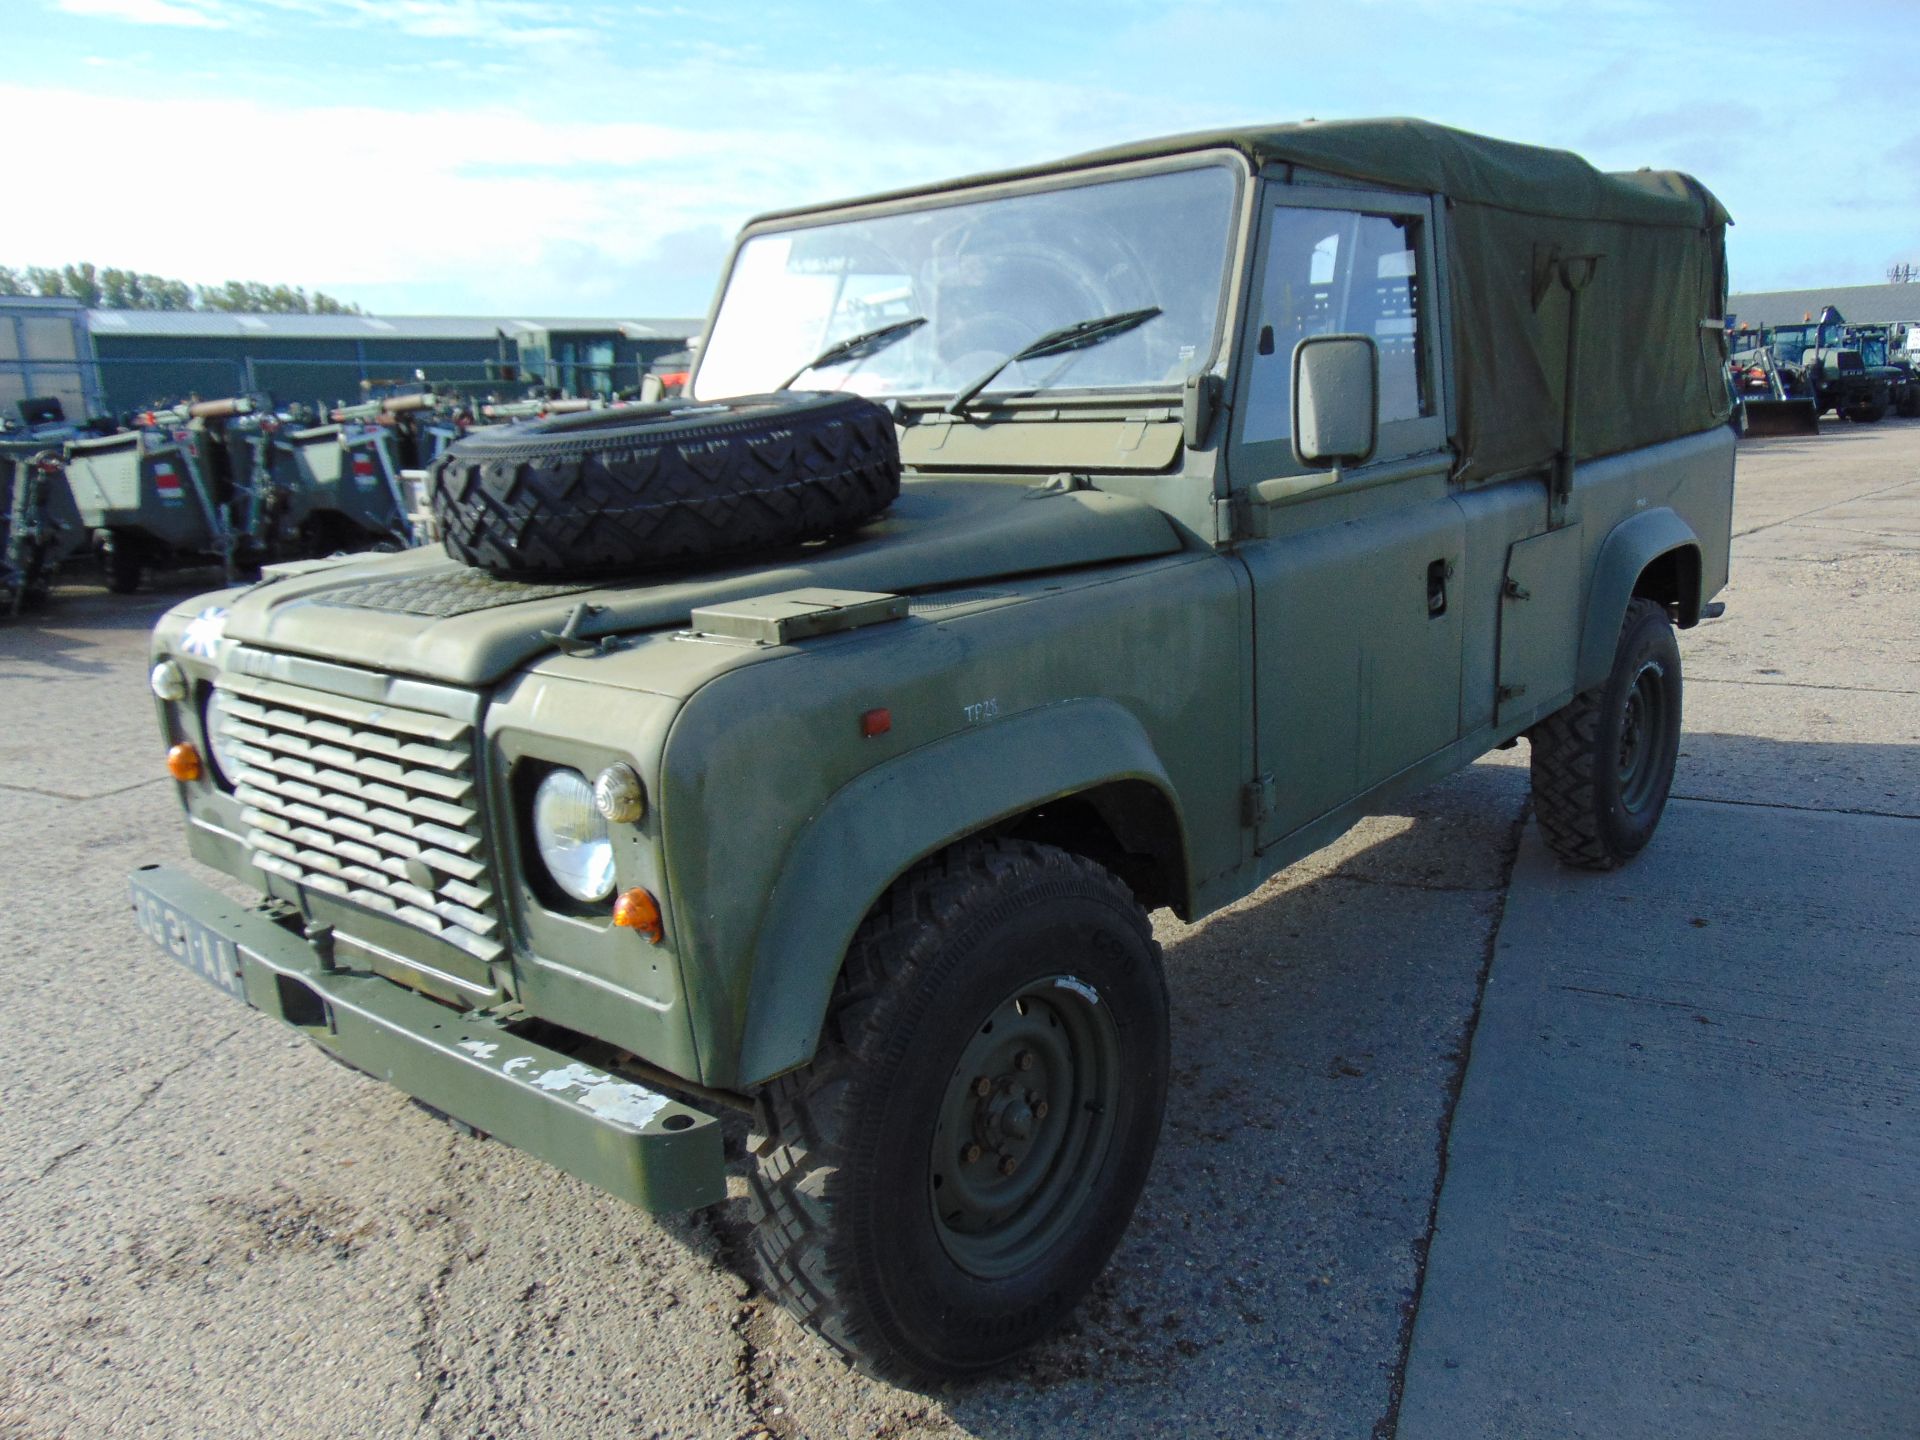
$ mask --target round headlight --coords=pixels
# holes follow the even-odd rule
[[[533,800],[533,830],[540,856],[553,881],[569,896],[589,904],[611,896],[615,885],[613,850],[606,821],[595,805],[593,790],[583,775],[573,770],[554,769],[540,782]]]
[[[202,712],[202,725],[217,780],[226,788],[233,789],[241,772],[238,758],[234,753],[235,741],[226,733],[224,722],[229,714],[229,694],[218,688],[212,688],[207,693]]]

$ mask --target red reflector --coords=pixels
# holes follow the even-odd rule
[[[375,472],[375,467],[370,458],[363,456],[353,458],[353,473],[357,476],[372,476]]]
[[[861,733],[864,737],[871,738],[888,733],[892,727],[891,711],[885,707],[866,711],[860,718]]]

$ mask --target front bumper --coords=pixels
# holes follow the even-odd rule
[[[460,1013],[370,972],[334,968],[310,941],[262,911],[235,902],[196,879],[164,866],[136,870],[128,879],[138,923],[169,955],[218,988],[294,1028],[345,1062],[386,1081],[438,1111],[540,1158],[646,1211],[671,1211],[711,1204],[726,1198],[721,1131],[714,1117],[522,1038],[482,1015]]]

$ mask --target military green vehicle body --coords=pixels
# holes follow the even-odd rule
[[[401,492],[398,470],[386,436],[376,428],[337,424],[282,429],[271,439],[270,482],[292,497],[288,525],[315,542],[357,547],[380,541],[405,542],[408,537],[407,508]]]
[[[55,460],[66,439],[10,434],[0,440],[0,616],[39,600],[49,590],[60,565],[86,546],[87,536],[63,473]]]
[[[1888,408],[1898,402],[1902,376],[1888,361],[1884,332],[1863,334],[1829,306],[1819,319],[1768,330],[1767,343],[1779,361],[1800,371],[1820,413],[1830,411],[1844,418],[1869,422],[1880,420]]]
[[[132,430],[104,437],[74,441],[69,448],[67,466],[69,484],[83,524],[92,531],[124,531],[138,535],[156,554],[201,555],[218,552],[223,523],[196,445],[184,428],[162,436]]]
[[[1192,919],[1235,899],[1374,811],[1531,728],[1607,676],[1631,599],[1652,599],[1688,628],[1727,579],[1733,440],[1726,427],[1719,206],[1681,176],[1602,177],[1572,158],[1395,121],[1165,140],[1051,167],[757,221],[742,234],[735,272],[763,236],[831,245],[837,225],[1078,187],[1183,175],[1218,203],[1197,234],[1220,251],[1203,343],[1151,385],[991,390],[962,414],[909,394],[894,404],[906,483],[884,517],[831,544],[652,578],[531,585],[491,579],[432,550],[276,568],[261,582],[177,606],[155,629],[153,658],[185,672],[184,698],[158,702],[165,739],[210,751],[204,702],[218,688],[261,747],[248,798],[231,793],[216,770],[179,786],[193,856],[272,899],[245,912],[189,876],[154,870],[133,877],[143,923],[164,945],[364,1069],[644,1206],[699,1204],[724,1194],[714,1106],[754,1106],[761,1085],[813,1057],[848,944],[878,898],[919,860],[981,834],[1024,836],[1094,858],[1154,905]],[[440,824],[465,861],[458,900],[350,897],[335,844],[272,755],[336,768],[399,743],[444,781]],[[1331,468],[1295,458],[1275,336],[1364,265],[1373,300],[1332,319],[1370,336],[1387,372],[1372,455]],[[528,796],[551,766],[591,776],[616,763],[635,769],[649,801],[641,820],[612,827],[618,886],[657,896],[665,932],[657,944],[556,893],[529,847]],[[753,327],[722,295],[691,393],[712,399],[739,375],[793,369],[787,350],[758,359],[727,336]]]

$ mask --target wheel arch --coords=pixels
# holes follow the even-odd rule
[[[1191,893],[1187,837],[1175,787],[1140,721],[1114,700],[1081,698],[960,732],[863,773],[838,790],[795,839],[758,928],[737,1067],[738,1085],[749,1086],[807,1062],[813,1055],[847,948],[862,921],[897,879],[930,855],[982,834],[1003,834],[1059,846],[1113,868],[1149,908],[1164,903],[1186,914]]]
[[[1627,605],[1633,598],[1648,598],[1668,607],[1681,629],[1697,625],[1702,611],[1702,546],[1699,537],[1685,519],[1670,507],[1643,511],[1618,524],[1602,543],[1594,564],[1585,615],[1576,678],[1576,690],[1586,690],[1604,681],[1611,667]]]

